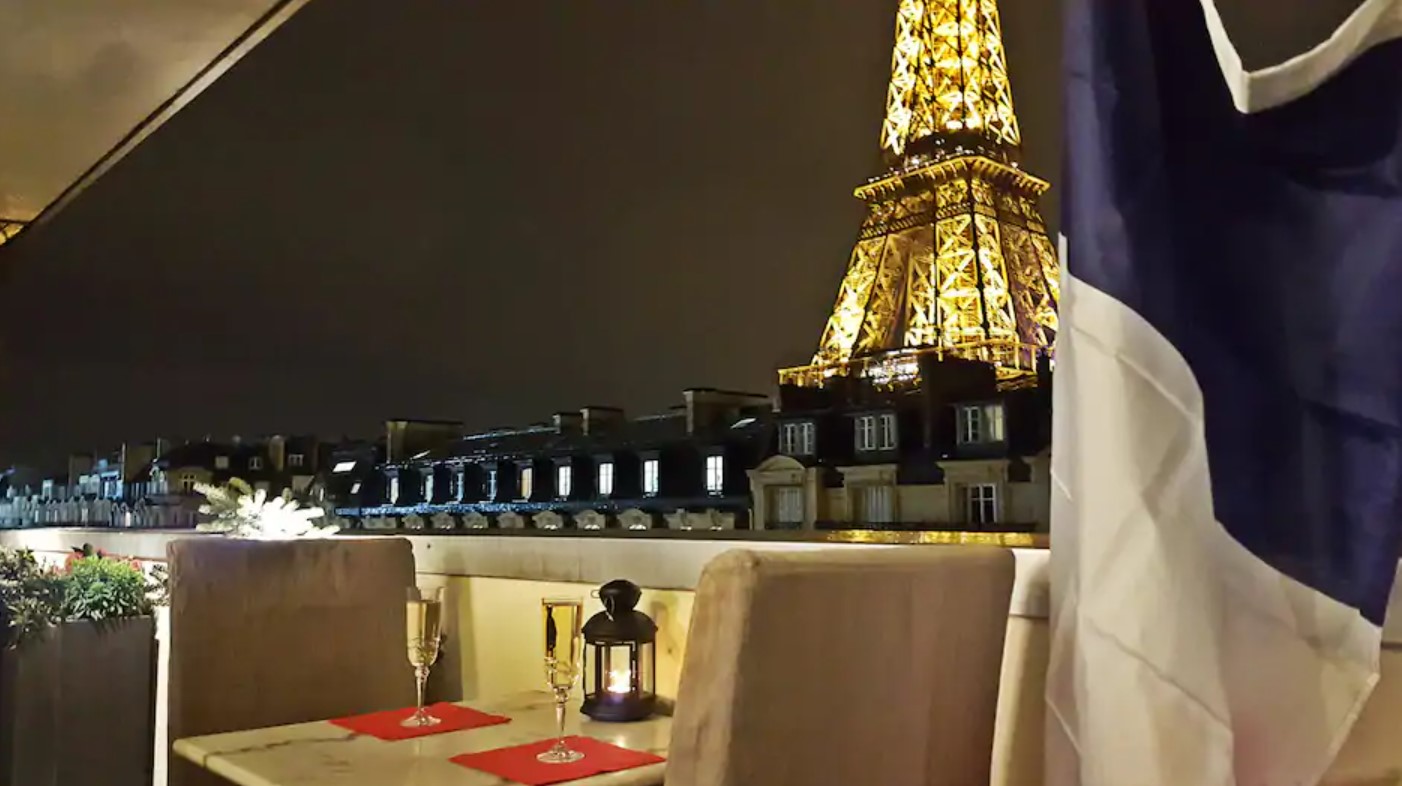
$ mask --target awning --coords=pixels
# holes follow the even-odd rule
[[[0,246],[16,237],[23,228],[53,216],[304,5],[308,0],[63,0],[13,0],[0,21],[0,173]]]

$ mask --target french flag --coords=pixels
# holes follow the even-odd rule
[[[1213,0],[1070,0],[1066,38],[1067,140],[1062,294],[1055,380],[1052,535],[1053,625],[1048,693],[1048,783],[1057,786],[1269,786],[1319,783],[1377,682],[1382,628],[1402,544],[1402,0],[1366,0],[1327,39],[1274,67],[1248,72]],[[1294,3],[1274,0],[1283,16]]]

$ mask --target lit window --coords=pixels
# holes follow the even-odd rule
[[[656,495],[659,491],[659,459],[646,459],[643,464],[643,492],[647,495]]]
[[[1004,407],[999,403],[965,406],[959,408],[958,439],[960,444],[975,444],[1000,442],[1004,440]]]
[[[855,423],[855,442],[857,451],[870,451],[876,448],[876,417],[871,415],[858,417]]]
[[[879,416],[879,448],[882,450],[891,450],[895,449],[897,441],[897,425],[895,413],[886,413]]]
[[[226,470],[229,468],[229,456],[217,456],[215,459],[215,469]]]
[[[556,485],[557,496],[561,498],[569,498],[572,488],[572,467],[567,465],[557,466],[557,487]]]
[[[351,494],[356,494],[360,492],[362,484],[358,480],[351,485],[350,491]]]
[[[609,496],[613,493],[614,469],[614,464],[611,462],[603,462],[598,465],[597,489],[599,496],[604,497]]]
[[[424,474],[423,481],[423,500],[430,503],[434,501],[434,474],[430,471]]]
[[[304,466],[305,459],[304,454],[298,453],[292,453],[287,455],[287,462],[289,467],[299,468]]]
[[[399,478],[395,476],[389,479],[389,496],[388,501],[393,504],[398,502],[399,494]]]
[[[990,525],[997,522],[997,486],[993,484],[976,484],[965,487],[966,519],[970,525]]]
[[[356,462],[352,461],[343,461],[335,464],[333,468],[333,473],[343,473],[351,471],[355,468]]]
[[[455,472],[450,475],[449,488],[449,498],[453,501],[461,501],[463,496],[465,473],[465,468],[459,467]]]
[[[801,524],[804,520],[803,490],[801,486],[780,486],[771,489],[771,499],[773,511],[773,521],[782,524]]]
[[[494,468],[487,469],[486,482],[486,499],[489,501],[495,501],[497,497],[498,481],[498,470]]]
[[[780,452],[789,455],[810,455],[814,453],[815,435],[815,424],[811,422],[801,422],[799,423],[786,423],[782,425],[780,433]]]
[[[709,494],[721,494],[724,489],[724,457],[720,455],[706,456],[705,473],[706,489]]]
[[[249,469],[254,471],[261,470],[263,466],[263,462],[261,457],[254,456],[249,458]]]
[[[857,513],[861,523],[872,524],[882,524],[891,523],[894,519],[894,490],[892,486],[886,485],[870,485],[857,488],[858,494],[859,508]]]
[[[896,417],[894,413],[886,413],[878,415],[865,415],[857,418],[855,425],[855,436],[856,450],[861,451],[892,450],[896,447],[897,434],[896,429]]]
[[[533,468],[528,466],[520,468],[519,481],[519,498],[527,500],[531,499],[533,492]]]

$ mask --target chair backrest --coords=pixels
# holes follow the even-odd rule
[[[279,542],[259,542],[217,538],[196,538],[173,541],[167,551],[170,579],[169,739],[323,719],[413,704],[413,680],[405,655],[405,592],[415,581],[412,548],[406,539],[357,538]],[[169,786],[226,783],[173,755],[170,759]]]
[[[834,548],[802,553],[727,552],[707,565],[699,582],[675,710],[667,777],[668,786],[813,786],[817,784],[880,784],[884,786],[975,786],[988,783],[1002,652],[1014,572],[1012,552],[993,548],[916,546],[885,549]]]

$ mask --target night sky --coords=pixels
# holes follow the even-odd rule
[[[0,253],[6,278],[0,461],[51,461],[72,450],[111,449],[123,440],[280,432],[373,435],[387,416],[459,419],[474,427],[529,423],[584,404],[615,404],[637,413],[666,409],[688,385],[770,391],[775,367],[807,362],[831,306],[863,211],[850,189],[875,172],[896,0],[688,0],[676,2],[454,2],[447,0],[315,0],[57,218]],[[1001,0],[1005,33],[1028,170],[1057,180],[1059,18],[1051,0]],[[1042,206],[1054,224],[1055,195]]]

